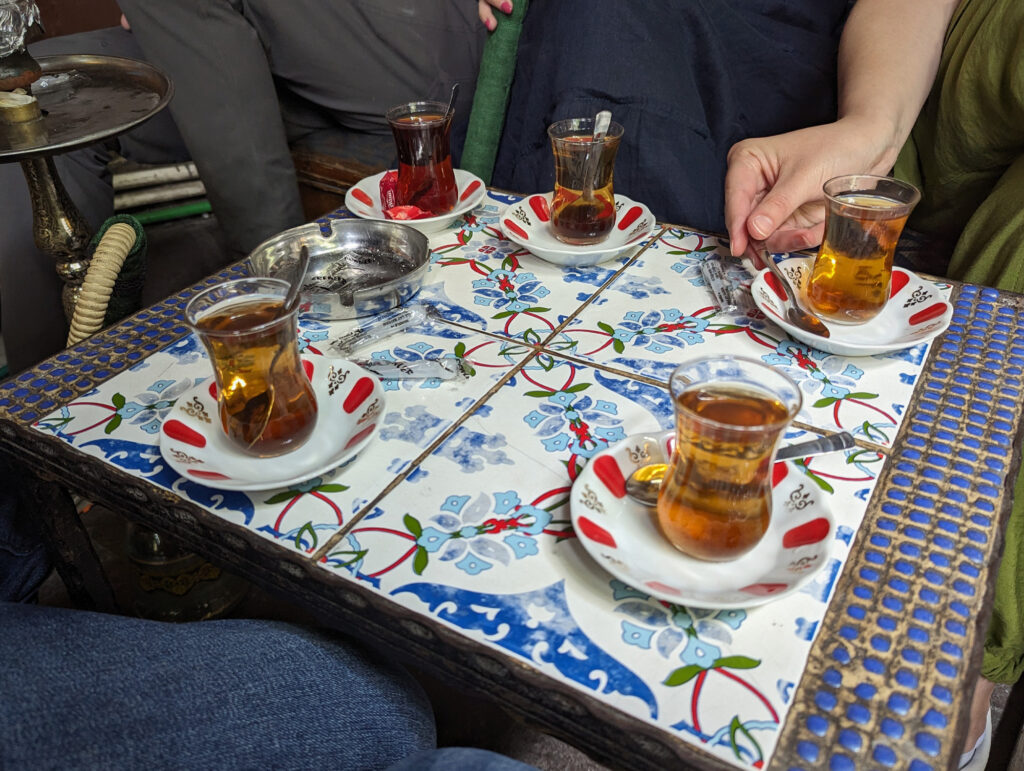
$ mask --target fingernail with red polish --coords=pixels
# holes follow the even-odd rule
[[[506,0],[500,7],[504,13],[509,14],[512,12],[512,3]]]
[[[493,31],[496,26],[496,21],[494,18],[490,18],[486,21],[486,25],[488,29]]]

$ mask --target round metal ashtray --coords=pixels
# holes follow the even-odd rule
[[[341,320],[380,313],[404,304],[419,291],[429,267],[430,251],[427,237],[413,228],[393,221],[332,220],[323,226],[311,223],[285,231],[267,240],[255,248],[248,258],[252,273],[257,276],[293,280],[302,245],[309,249],[310,262],[302,287],[301,316],[323,320]]]

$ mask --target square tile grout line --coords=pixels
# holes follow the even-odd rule
[[[520,342],[513,338],[477,328],[458,321],[449,321],[443,318],[438,310],[428,311],[428,315],[437,320],[455,327],[494,338],[506,342],[516,343],[533,347],[543,347],[550,343],[554,337],[564,331],[568,324],[586,308],[606,289],[630,267],[634,264],[639,257],[666,232],[666,227],[659,226],[657,233],[650,239],[617,270],[596,289],[591,296],[584,301],[566,316],[565,320],[551,331],[548,335],[536,343]],[[525,248],[512,253],[514,255],[521,251],[525,254],[530,253]]]
[[[661,227],[655,235],[648,240],[646,244],[628,259],[626,263],[618,270],[613,273],[595,292],[570,313],[566,315],[565,320],[554,329],[539,345],[543,347],[550,343],[556,335],[560,334],[568,327],[572,320],[577,318],[585,310],[613,283],[621,276],[655,243],[667,232],[667,228]]]
[[[484,393],[468,411],[440,434],[427,448],[411,461],[405,471],[396,477],[379,493],[366,504],[319,549],[310,557],[315,563],[321,559],[385,497],[403,481],[472,416],[513,377],[517,375],[530,362],[542,355],[547,355],[580,365],[625,377],[657,387],[667,387],[664,382],[644,375],[640,375],[552,350],[547,347],[556,336],[564,331],[570,323],[641,257],[670,227],[664,226],[619,269],[612,274],[589,298],[582,303],[540,342],[532,344],[523,342],[459,322],[446,320],[435,311],[427,314],[440,323],[514,345],[528,346],[533,350]],[[891,458],[891,448],[855,437],[856,445],[862,449],[878,453],[887,460]],[[831,435],[838,432],[800,421],[793,421],[792,426],[820,435]]]
[[[501,389],[529,363],[544,354],[576,364],[624,376],[637,381],[664,387],[661,382],[642,376],[636,376],[629,373],[549,351],[539,345],[534,345],[531,353],[520,361],[493,385],[474,403],[470,409],[443,431],[417,456],[411,461],[403,472],[396,476],[376,495],[365,504],[315,552],[307,559],[315,564],[323,560],[338,543],[372,511],[375,506],[389,494],[428,458]],[[855,438],[857,445],[863,449],[876,452],[888,459],[890,455],[888,448]],[[838,433],[795,420],[792,425],[819,435],[828,435]],[[507,338],[497,338],[507,342]]]
[[[624,377],[656,387],[667,389],[667,384],[663,381],[644,375],[640,375],[623,370],[601,363],[587,361],[583,359],[542,347],[541,354],[545,354],[608,373]],[[799,420],[795,420],[789,425],[823,436],[835,435],[842,432],[831,429],[821,427]],[[854,437],[855,444],[862,449],[874,451],[887,456],[890,454],[891,449],[883,445],[866,440]]]
[[[602,292],[621,275],[654,243],[664,234],[666,228],[662,228],[618,270],[614,273],[585,301],[571,313],[566,315],[565,321],[540,342],[536,344],[523,343],[456,322],[451,322],[435,317],[442,323],[478,334],[484,334],[500,341],[529,346],[533,350],[503,376],[474,403],[471,408],[429,444],[408,466],[402,473],[394,477],[388,485],[362,507],[308,559],[315,564],[324,558],[348,532],[370,513],[377,504],[400,484],[459,428],[474,415],[496,393],[531,361],[535,360],[542,352],[550,353],[542,346],[558,334]]]
[[[308,559],[315,564],[325,557],[344,536],[372,511],[376,505],[402,482],[429,457],[453,434],[467,421],[478,412],[480,408],[512,378],[518,374],[527,363],[535,359],[540,354],[539,346],[530,346],[535,349],[509,370],[493,385],[462,415],[432,441],[428,445],[420,454],[410,461],[406,469],[391,480],[386,487],[363,506]]]
[[[363,519],[370,513],[377,504],[400,484],[459,428],[475,414],[496,393],[513,377],[519,373],[528,363],[547,351],[543,346],[566,328],[569,323],[622,274],[654,243],[665,233],[666,229],[662,227],[652,239],[627,260],[625,264],[611,275],[592,295],[571,313],[545,338],[537,344],[523,343],[456,322],[451,322],[435,316],[436,320],[451,326],[481,334],[506,342],[522,345],[529,345],[532,351],[518,363],[473,404],[471,408],[429,444],[408,466],[402,473],[396,476],[375,496],[363,506],[308,559],[315,564],[321,560]]]

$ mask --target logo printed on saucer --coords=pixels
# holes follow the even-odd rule
[[[194,410],[185,411],[185,406],[196,400],[205,405],[207,418],[218,406],[206,400],[215,398],[216,391],[209,382],[199,383],[179,397],[179,406],[161,426],[159,448],[168,466],[184,477],[206,482],[212,488],[226,490],[267,490],[295,485],[352,463],[376,434],[379,427],[378,417],[384,410],[386,400],[382,385],[376,377],[346,360],[306,354],[301,355],[304,372],[308,375],[320,409],[313,435],[303,446],[281,456],[265,458],[245,454],[229,444],[219,420],[206,421]],[[344,384],[334,383],[334,391],[329,393],[331,372],[348,373]]]
[[[830,511],[828,496],[798,473],[792,461],[779,461],[773,465],[772,517],[766,536],[751,552],[728,562],[710,562],[693,558],[675,549],[662,532],[651,509],[624,495],[624,474],[637,466],[638,447],[651,442],[670,450],[675,431],[670,430],[655,435],[635,434],[596,454],[576,477],[569,500],[571,521],[582,547],[594,561],[594,569],[606,571],[625,584],[648,593],[656,599],[698,608],[745,608],[763,605],[798,591],[828,563],[834,542],[835,522]],[[799,509],[785,505],[792,499],[803,501],[806,494],[808,503]]]

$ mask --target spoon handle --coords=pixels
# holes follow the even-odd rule
[[[793,286],[789,279],[778,266],[768,249],[764,241],[751,239],[751,244],[755,251],[759,259],[776,277],[781,282],[784,289],[789,294],[792,305],[802,310],[798,297],[797,288]]]
[[[855,446],[854,437],[848,432],[841,432],[816,439],[780,448],[776,454],[776,460],[784,460],[794,458],[799,458],[849,449]]]
[[[292,283],[284,302],[281,311],[281,315],[289,313],[298,305],[301,295],[301,291],[308,269],[310,257],[308,247],[302,243],[297,266],[295,270],[295,274],[292,279]]]
[[[798,289],[783,272],[770,254],[764,241],[751,238],[750,245],[756,255],[755,268],[757,261],[763,262],[781,284],[783,290],[787,296],[783,301],[787,320],[804,331],[825,338],[830,338],[831,334],[828,328],[816,315],[805,308]]]
[[[447,107],[445,115],[447,116],[451,114],[453,111],[457,95],[459,88],[459,82],[455,82],[452,86],[449,103]]]
[[[582,189],[582,199],[587,200],[593,197],[594,177],[596,173],[600,154],[600,150],[592,146],[588,151],[584,164],[584,177]],[[594,143],[602,141],[608,132],[611,121],[611,111],[601,110],[595,117],[595,124],[592,139]]]

